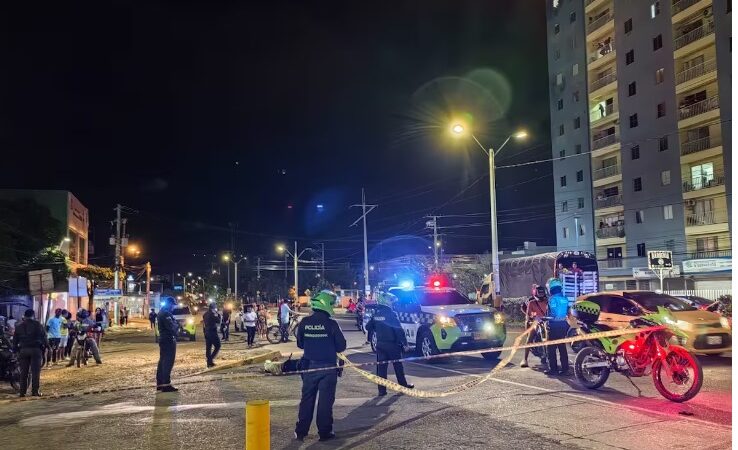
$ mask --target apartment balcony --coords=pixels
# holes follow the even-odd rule
[[[728,232],[728,222],[729,218],[726,210],[713,210],[695,214],[687,214],[685,217],[686,227],[685,232],[690,235],[697,234],[710,234],[724,232]]]
[[[672,23],[675,24],[679,23],[692,16],[699,11],[703,11],[711,6],[712,6],[712,0],[678,0],[672,2]]]
[[[688,127],[710,120],[717,118],[719,115],[719,96],[717,95],[710,98],[688,105],[679,106],[678,110],[679,116],[679,128]]]
[[[606,92],[615,91],[616,88],[617,74],[613,72],[596,79],[591,83],[589,92],[590,98],[596,98],[600,95],[602,95]]]
[[[598,9],[598,8],[611,0],[585,0],[585,12],[589,14],[592,11]]]
[[[595,198],[594,205],[595,209],[601,209],[614,207],[623,205],[622,195],[617,195],[601,198]]]
[[[724,173],[722,171],[714,173],[712,177],[705,176],[691,179],[683,182],[683,191],[685,199],[689,199],[706,196],[710,196],[722,193],[724,191],[725,179]]]
[[[619,112],[616,108],[614,102],[609,104],[605,105],[603,110],[596,110],[596,112],[590,114],[590,125],[593,127],[597,127],[601,126],[605,123],[615,120],[619,117]]]
[[[613,277],[632,276],[633,268],[640,268],[647,267],[647,261],[645,257],[627,257],[623,258],[615,258],[597,259],[598,267],[601,276],[608,277],[608,276]]]
[[[598,18],[589,22],[587,26],[587,32],[588,34],[587,39],[595,39],[604,34],[614,29],[613,13],[609,11]]]
[[[593,187],[599,187],[619,181],[622,179],[621,172],[621,166],[617,164],[606,167],[594,170],[593,173]]]
[[[709,45],[714,41],[715,26],[713,21],[710,21],[697,28],[681,35],[674,39],[674,55],[675,59],[684,57],[686,55]]]
[[[601,228],[596,231],[596,235],[598,239],[625,238],[625,230],[624,226],[607,226],[602,228]]]
[[[732,250],[703,250],[689,253],[689,259],[704,259],[727,258],[732,258]]]
[[[715,79],[717,74],[716,59],[711,59],[676,74],[676,85],[677,83],[676,93],[680,94],[688,90],[694,89]]]
[[[592,157],[600,156],[606,154],[619,148],[619,136],[616,134],[610,134],[593,140],[592,145]]]
[[[714,156],[719,156],[722,152],[721,134],[714,136],[709,136],[684,142],[681,145],[681,163],[689,163]]]
[[[610,41],[606,43],[600,42],[603,46],[589,53],[588,64],[588,70],[596,70],[614,61],[616,55],[614,43],[610,37]]]

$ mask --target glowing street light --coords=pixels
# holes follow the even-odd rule
[[[476,143],[484,153],[488,156],[489,172],[490,207],[491,217],[491,251],[493,259],[493,270],[495,297],[500,294],[499,262],[498,247],[495,182],[495,163],[494,158],[511,139],[521,140],[527,137],[528,133],[524,130],[518,130],[507,137],[497,150],[491,147],[487,149],[480,142],[471,130],[467,130],[465,126],[461,123],[453,123],[450,128],[451,132],[458,136],[462,136],[466,135],[471,136]],[[440,246],[440,242],[436,242],[436,246]]]

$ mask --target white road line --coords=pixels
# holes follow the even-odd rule
[[[731,425],[725,425],[700,419],[690,417],[676,416],[672,414],[632,405],[624,405],[619,403],[590,396],[579,394],[559,391],[523,383],[495,378],[491,378],[490,381],[522,387],[574,398],[588,402],[594,402],[622,409],[627,409],[650,414],[655,414],[673,419],[687,421],[729,430],[733,430]],[[482,377],[482,375],[468,373],[452,369],[412,362],[408,364],[412,364],[444,371],[478,378]]]

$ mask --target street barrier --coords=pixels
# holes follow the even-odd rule
[[[246,403],[245,412],[246,431],[245,440],[245,450],[270,450],[270,405],[268,400],[253,400]]]

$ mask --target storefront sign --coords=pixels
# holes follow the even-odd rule
[[[670,269],[673,267],[672,262],[672,251],[649,251],[648,253],[649,269]]]
[[[732,258],[713,258],[709,259],[703,259],[687,260],[682,262],[683,269],[684,273],[694,273],[717,272],[722,272],[731,271],[732,267]]]
[[[632,268],[633,278],[638,279],[658,279],[658,274],[654,271],[647,268],[641,267],[639,268]],[[680,276],[680,270],[679,265],[670,269],[663,269],[665,278],[671,278]]]
[[[122,293],[120,289],[105,289],[101,288],[99,289],[95,289],[93,294],[97,297],[119,297],[123,294]]]

